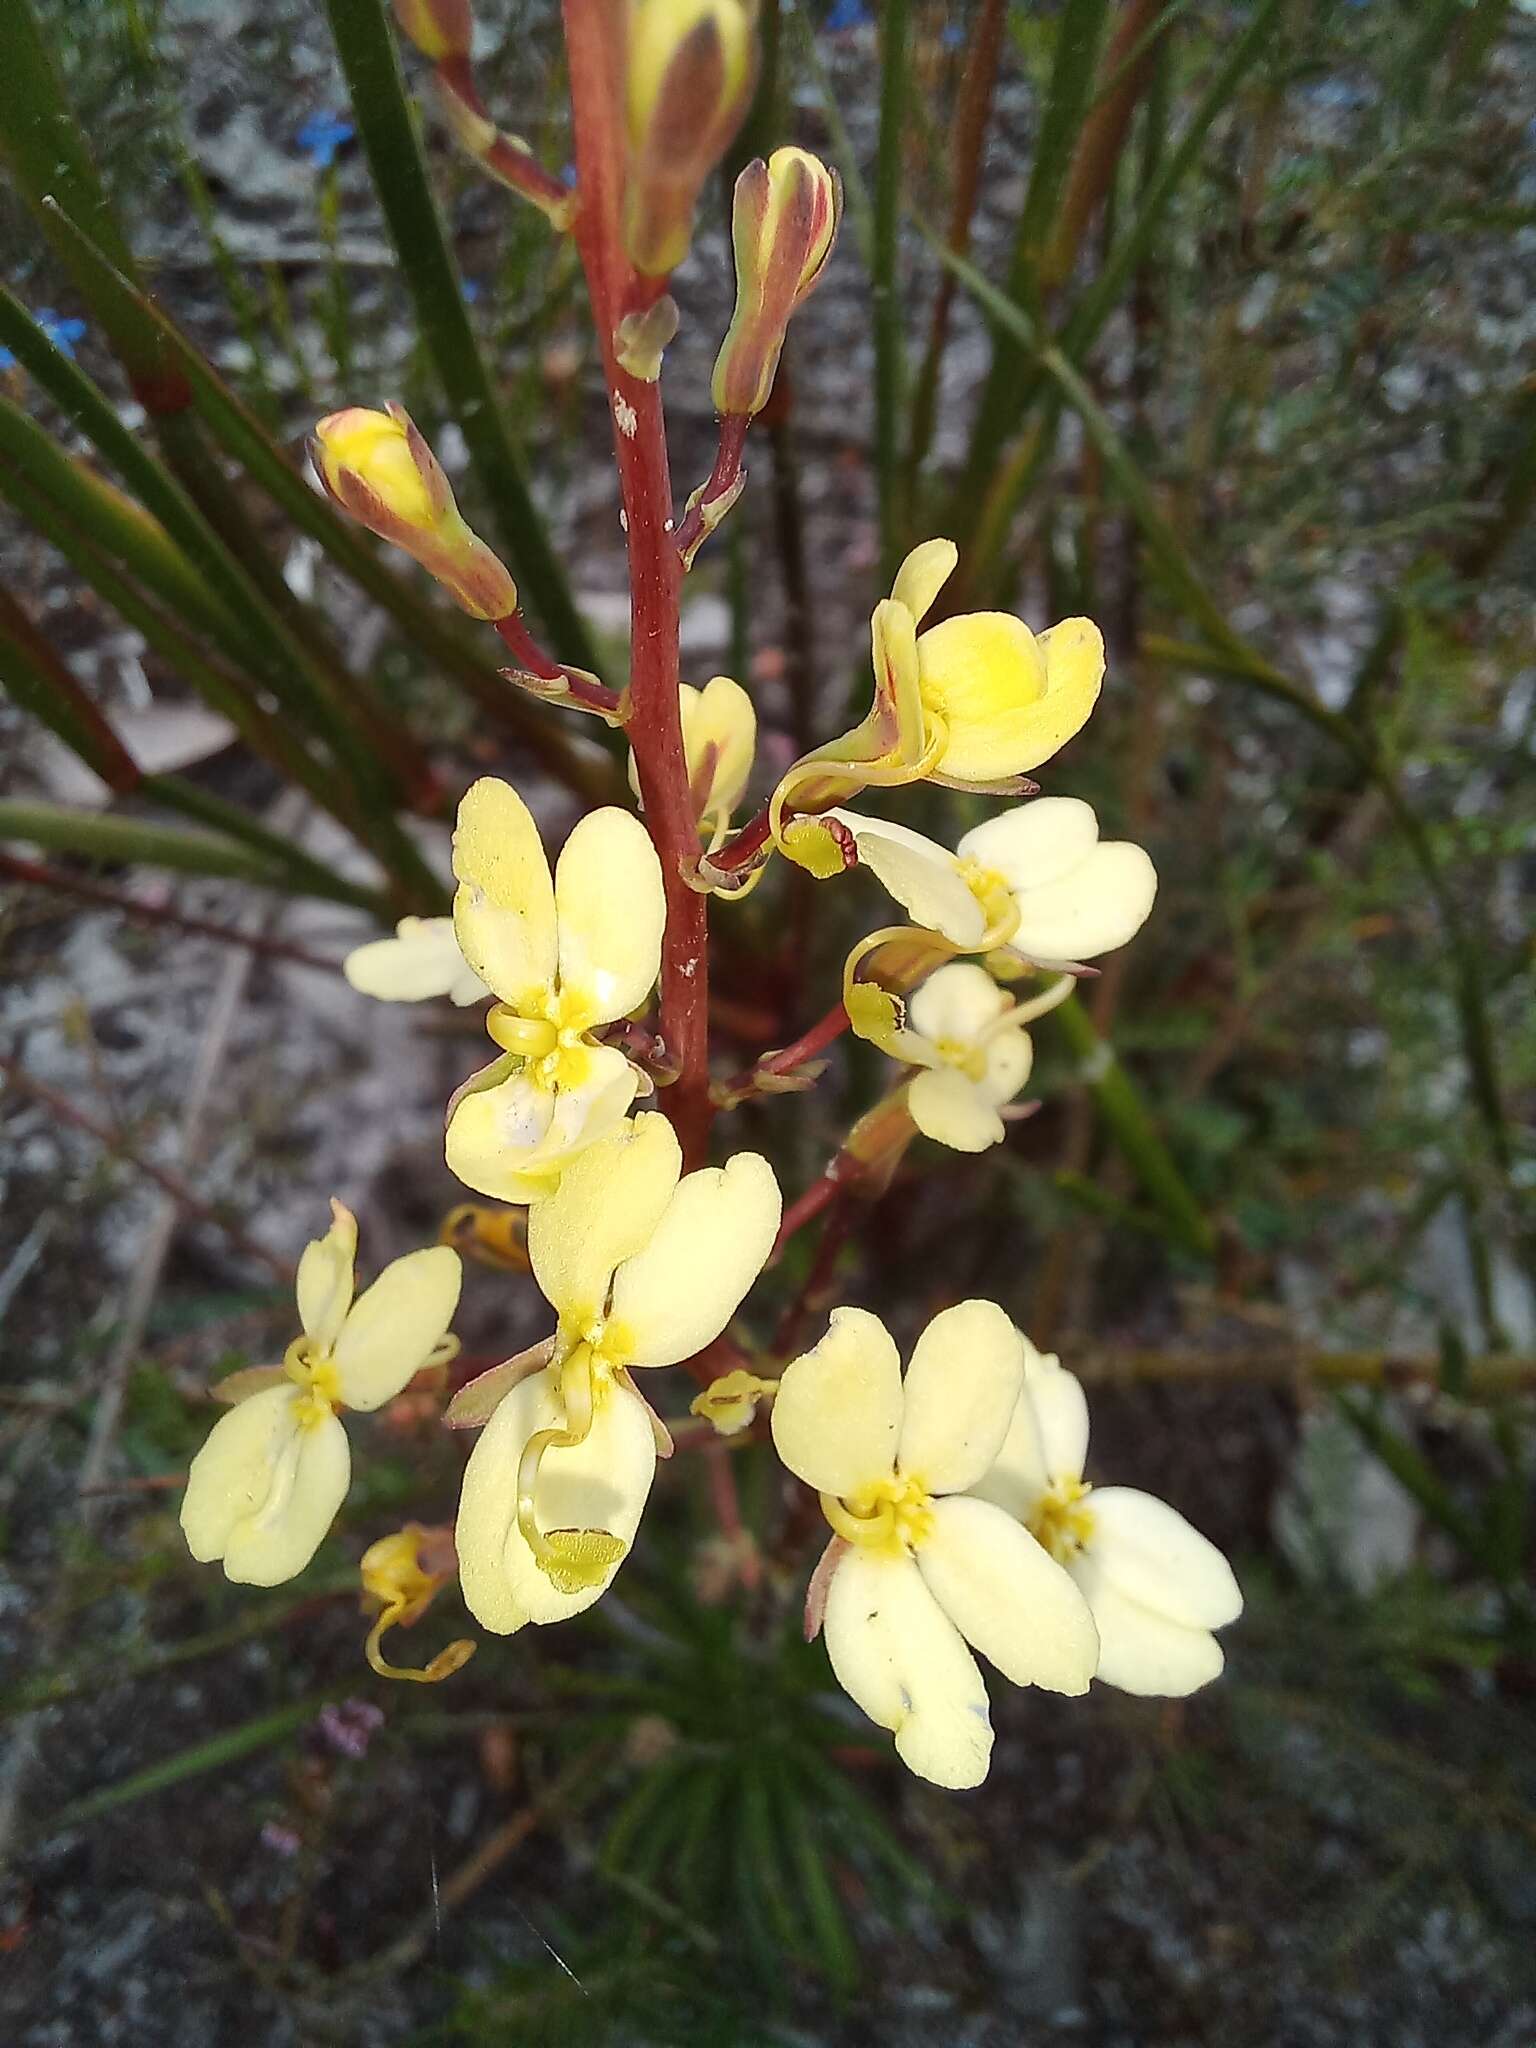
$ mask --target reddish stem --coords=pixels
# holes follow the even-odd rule
[[[709,857],[711,867],[723,873],[732,873],[749,865],[768,844],[770,836],[769,813],[766,804],[748,823],[729,840],[721,850]]]
[[[680,560],[686,571],[707,534],[706,517],[709,508],[738,488],[742,475],[744,447],[752,416],[747,414],[728,414],[720,417],[717,453],[711,473],[678,527],[674,540]]]
[[[611,719],[621,718],[623,707],[619,694],[603,685],[581,670],[568,667],[552,658],[533,637],[519,613],[511,613],[493,622],[495,629],[517,663],[519,671],[545,681],[563,683],[564,696],[558,700]],[[502,671],[503,676],[512,676],[514,672]]]
[[[731,1106],[757,1092],[762,1078],[789,1074],[814,1058],[849,1028],[849,1020],[843,1004],[839,1002],[802,1035],[787,1046],[763,1056],[726,1086],[724,1096]]]
[[[769,1262],[774,1264],[792,1237],[826,1208],[842,1190],[841,1183],[824,1174],[785,1211]]]
[[[659,387],[624,372],[614,356],[617,321],[636,284],[620,242],[618,220],[623,113],[615,60],[622,47],[622,18],[611,0],[565,0],[564,9],[580,202],[573,229],[589,288],[603,361],[626,526],[631,590],[631,716],[628,724],[646,821],[661,861],[668,907],[661,970],[661,1032],[669,1057],[678,1064],[679,1080],[660,1097],[682,1144],[685,1168],[702,1164],[709,1134],[707,899],[685,879],[699,852],[688,783],[679,704],[678,611],[682,570],[674,538],[670,479]]]

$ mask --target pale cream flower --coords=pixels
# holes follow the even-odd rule
[[[913,1772],[945,1787],[973,1787],[986,1777],[993,1741],[986,1690],[970,1649],[976,1649],[1010,1680],[1071,1694],[1086,1692],[1097,1662],[1097,1639],[1087,1604],[1071,1580],[1018,1521],[973,1491],[1002,1448],[1022,1387],[1022,1339],[1000,1307],[971,1299],[936,1316],[918,1340],[904,1382],[896,1347],[878,1318],[859,1309],[838,1309],[822,1342],[785,1369],[773,1407],[772,1436],[784,1463],[817,1491],[838,1541],[817,1578],[829,1657],[837,1680],[871,1719],[894,1732],[897,1752]]]
[[[919,1132],[962,1152],[979,1152],[1003,1141],[1006,1131],[999,1109],[1018,1095],[1029,1077],[1033,1056],[1032,1040],[1017,1020],[1022,1013],[1040,1014],[1036,1005],[1018,1005],[979,964],[955,962],[933,973],[909,1000],[905,1030],[900,1033],[900,1057],[923,1068],[907,1087],[907,1108]]]
[[[459,1298],[461,1267],[457,1253],[442,1245],[421,1249],[392,1262],[360,1297],[353,1301],[357,1223],[345,1206],[333,1201],[333,1224],[325,1237],[306,1246],[297,1271],[297,1302],[304,1335],[290,1346],[283,1365],[235,1375],[242,1385],[223,1390],[239,1403],[218,1421],[190,1467],[180,1520],[193,1556],[201,1562],[220,1560],[232,1581],[269,1585],[281,1583],[303,1571],[326,1534],[349,1486],[350,1456],[346,1431],[335,1413],[340,1406],[370,1412],[397,1396],[419,1370],[454,1347],[447,1331]]]
[[[868,867],[913,919],[967,952],[1007,947],[1044,968],[1082,964],[1126,943],[1143,925],[1155,900],[1157,876],[1148,854],[1133,842],[1101,841],[1093,807],[1077,798],[1042,798],[1007,810],[964,835],[955,853],[909,828],[835,808],[826,815],[851,837],[859,865]]]
[[[621,1051],[593,1040],[594,1029],[624,1017],[647,998],[659,971],[665,904],[660,863],[640,821],[615,807],[589,812],[568,836],[552,879],[534,820],[514,789],[486,777],[472,786],[461,803],[454,839],[454,926],[464,958],[498,998],[485,1022],[504,1055],[466,1083],[450,1104],[445,1153],[451,1170],[472,1189],[500,1199],[526,1203],[547,1194],[568,1159],[623,1118],[646,1079]]]
[[[490,991],[462,956],[451,917],[407,917],[398,921],[394,938],[369,942],[349,953],[343,962],[343,972],[350,985],[359,992],[384,1001],[415,1002],[446,996],[457,1006],[468,1006],[484,998]]]
[[[1025,1340],[1025,1389],[996,1460],[973,1488],[976,1495],[1013,1515],[1072,1576],[1088,1602],[1100,1639],[1099,1679],[1133,1694],[1184,1696],[1211,1681],[1223,1670],[1223,1653],[1212,1632],[1238,1619],[1243,1600],[1231,1568],[1219,1550],[1167,1504],[1135,1488],[1090,1486],[1082,1480],[1090,1425],[1082,1386],[1054,1355],[1041,1355]]]
[[[728,676],[714,676],[701,690],[685,683],[679,685],[680,710],[686,768],[694,814],[710,851],[719,846],[729,830],[732,813],[741,801],[751,772],[756,744],[756,712],[748,692]],[[639,796],[638,773],[632,751],[629,758],[630,788]]]
[[[565,1168],[556,1191],[530,1211],[528,1245],[533,1272],[559,1319],[554,1343],[484,1377],[505,1374],[508,1390],[490,1416],[465,1472],[456,1532],[463,1598],[483,1625],[499,1633],[567,1618],[590,1606],[606,1588],[630,1547],[652,1482],[659,1425],[633,1383],[633,1371],[683,1362],[720,1335],[766,1262],[778,1227],[782,1203],[771,1167],[753,1152],[681,1177],[681,1149],[667,1119],[651,1112],[628,1121],[587,1147]]]

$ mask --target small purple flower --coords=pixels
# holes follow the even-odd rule
[[[352,124],[335,113],[321,112],[309,117],[299,129],[295,138],[299,148],[309,157],[317,169],[324,170],[331,167],[341,146],[353,138],[355,130]]]
[[[339,1703],[328,1703],[320,1709],[317,1725],[322,1736],[338,1754],[357,1759],[366,1755],[372,1737],[386,1717],[378,1706],[366,1700],[351,1698]]]
[[[263,1846],[274,1853],[289,1859],[298,1854],[302,1845],[298,1832],[288,1823],[270,1818],[262,1827],[260,1839]]]
[[[72,360],[75,353],[75,344],[85,338],[88,324],[80,318],[60,316],[53,308],[41,308],[34,315],[36,323],[47,339],[63,354]]]
[[[482,285],[477,279],[467,278],[462,280],[461,288],[463,301],[467,304],[474,305],[482,295]]]

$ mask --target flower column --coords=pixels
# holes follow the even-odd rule
[[[625,159],[623,56],[625,33],[624,0],[565,0],[564,15],[570,75],[579,199],[573,230],[587,280],[603,362],[626,529],[631,589],[631,712],[626,731],[634,753],[645,817],[662,864],[668,914],[660,980],[662,1037],[679,1076],[660,1098],[679,1135],[686,1168],[704,1163],[709,1131],[707,897],[690,886],[686,871],[697,859],[697,834],[688,790],[679,701],[678,614],[682,568],[675,541],[670,478],[659,384],[630,374],[617,360],[617,325],[625,313],[640,312],[662,294],[662,282],[638,278],[624,253],[619,222]]]

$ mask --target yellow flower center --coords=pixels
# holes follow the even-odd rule
[[[1092,1490],[1091,1485],[1079,1479],[1063,1479],[1057,1481],[1041,1499],[1027,1523],[1030,1532],[1057,1563],[1067,1564],[1091,1539],[1095,1516],[1083,1503]]]
[[[920,1544],[933,1529],[933,1500],[919,1480],[894,1474],[888,1479],[879,1480],[844,1499],[825,1494],[821,1496],[823,1512],[835,1532],[853,1544],[897,1555]]]
[[[525,1060],[527,1076],[549,1092],[579,1088],[588,1079],[592,1048],[586,1034],[591,1022],[591,1005],[576,991],[547,989],[538,991],[520,1012],[498,1002],[487,1015],[487,1029],[494,1042]]]
[[[973,1082],[980,1083],[986,1078],[987,1063],[984,1043],[942,1037],[934,1042],[936,1049],[946,1064],[960,1071]]]
[[[295,1418],[300,1428],[313,1429],[327,1419],[341,1403],[341,1390],[338,1370],[330,1354],[321,1352],[309,1337],[301,1337],[289,1345],[282,1369],[301,1391],[294,1405]]]
[[[1000,872],[986,866],[970,855],[957,859],[960,875],[980,906],[987,920],[987,929],[978,951],[1004,945],[1018,927],[1019,915],[1017,903],[1009,884]]]

